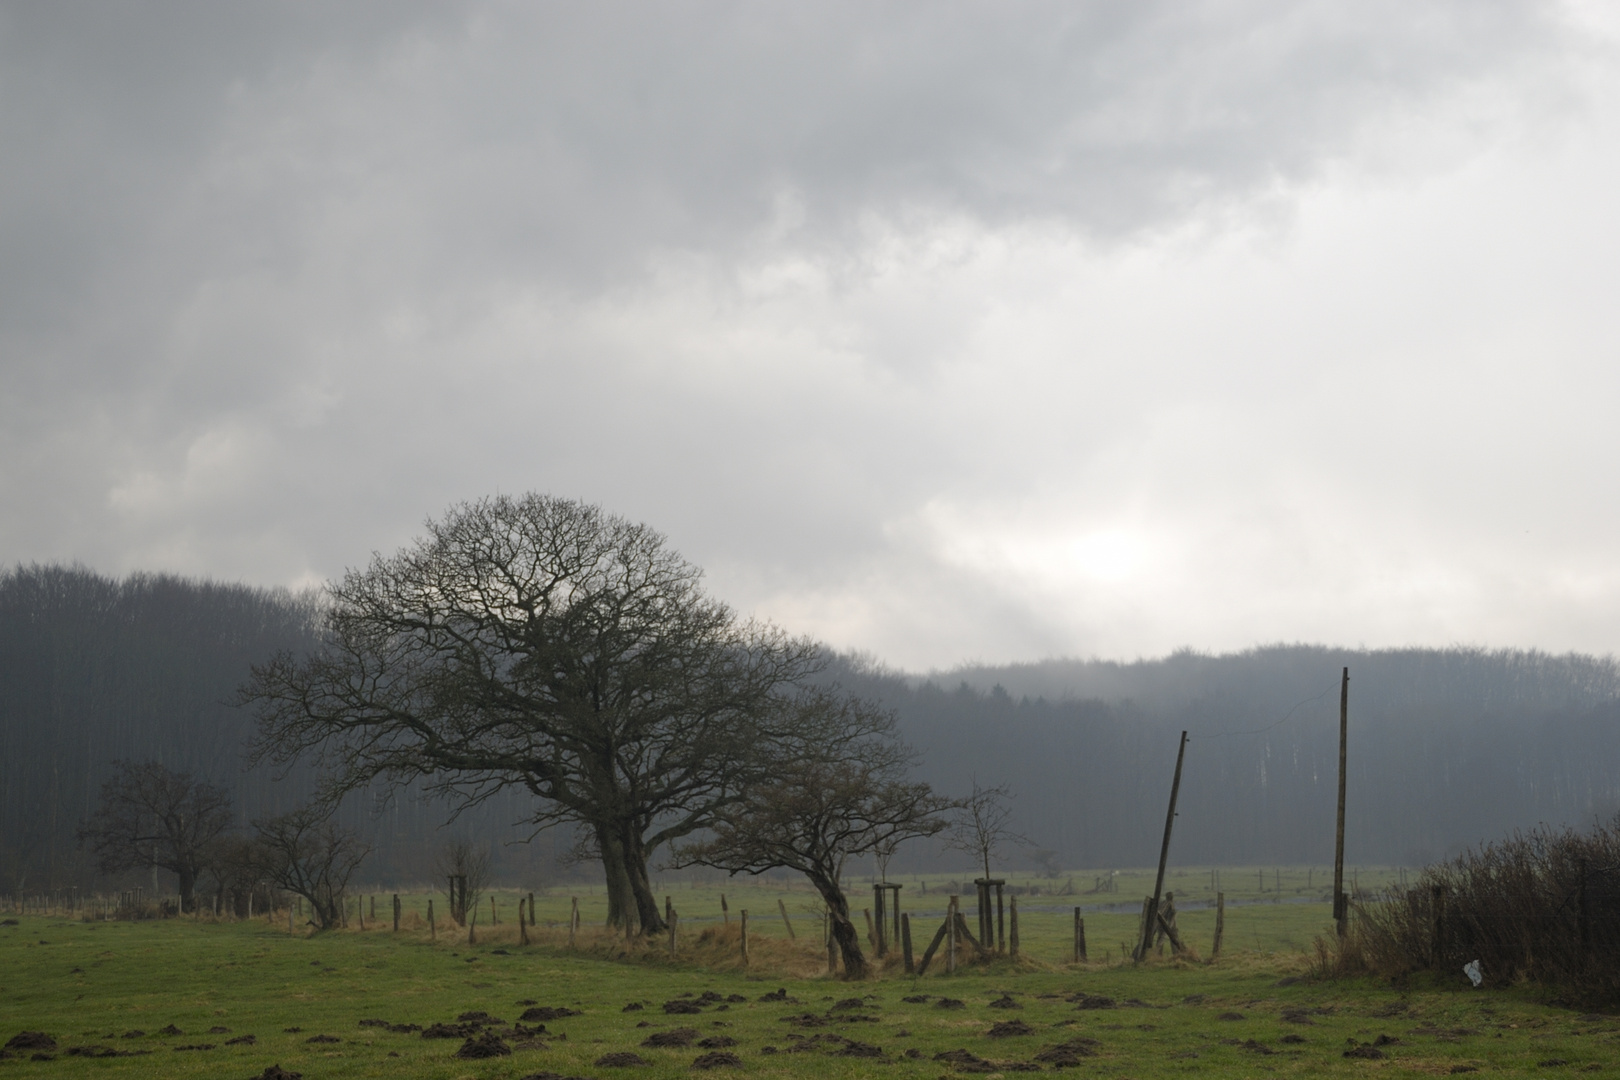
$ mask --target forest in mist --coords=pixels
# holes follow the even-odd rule
[[[1281,644],[1218,657],[1185,650],[1164,658],[1127,662],[1056,660],[1014,666],[968,666],[926,677],[888,670],[866,658],[838,657],[827,676],[893,709],[918,758],[917,774],[950,795],[978,784],[1011,788],[1017,826],[1034,844],[1006,861],[1026,868],[1043,848],[1064,868],[1142,866],[1156,858],[1179,732],[1190,732],[1173,859],[1181,864],[1326,864],[1332,854],[1340,670],[1351,672],[1347,856],[1351,863],[1417,865],[1539,823],[1583,825],[1620,809],[1620,672],[1612,658],[1459,648],[1364,650]],[[102,884],[73,837],[116,759],[153,760],[203,776],[231,791],[240,821],[285,811],[309,793],[310,771],[244,767],[254,717],[231,703],[254,662],[316,645],[317,597],[149,574],[115,580],[78,567],[30,566],[0,574],[0,891]],[[383,883],[429,880],[449,810],[409,793],[386,802],[362,795],[349,799],[341,814],[375,846],[362,877]],[[491,800],[460,818],[452,829],[494,841],[498,874],[533,884],[593,869],[566,865],[573,837],[553,831],[525,845],[528,796],[514,793]],[[951,868],[961,859],[920,843],[895,858],[899,870]]]

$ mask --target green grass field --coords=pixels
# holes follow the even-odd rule
[[[601,894],[562,890],[535,897],[541,927],[528,948],[516,944],[515,892],[496,893],[497,927],[480,920],[476,946],[442,923],[436,940],[424,924],[427,894],[408,896],[402,932],[392,933],[388,895],[378,895],[378,923],[317,935],[289,933],[284,912],[273,920],[105,922],[28,915],[0,929],[0,1043],[21,1031],[45,1031],[59,1043],[52,1060],[33,1060],[31,1050],[0,1062],[0,1078],[89,1076],[250,1078],[274,1063],[307,1077],[518,1078],[546,1072],[562,1076],[654,1078],[694,1075],[693,1060],[712,1051],[736,1054],[742,1065],[717,1069],[719,1075],[805,1077],[999,1075],[1021,1065],[1052,1069],[1050,1048],[1072,1043],[1072,1076],[1442,1075],[1470,1071],[1512,1076],[1620,1074],[1620,1020],[1556,1008],[1534,989],[1474,991],[1462,976],[1400,988],[1368,981],[1314,982],[1307,976],[1312,941],[1329,928],[1327,903],[1295,900],[1284,869],[1282,896],[1244,889],[1229,869],[1220,883],[1229,900],[1225,943],[1220,960],[1120,962],[1137,916],[1096,910],[1103,902],[1138,903],[1150,876],[1121,874],[1118,894],[1020,896],[1022,957],[912,979],[894,966],[862,984],[827,978],[812,894],[776,883],[668,885],[683,928],[676,958],[663,943],[628,943],[600,929]],[[362,1025],[368,1019],[426,1027],[481,1010],[512,1025],[529,1004],[579,1010],[534,1032],[506,1036],[513,1054],[477,1061],[455,1057],[464,1040]],[[939,881],[907,881],[903,905],[917,917],[917,937],[931,936],[946,894]],[[1208,954],[1213,914],[1183,909],[1181,931],[1201,957]],[[1091,962],[1069,964],[1073,905],[1084,906]],[[587,926],[570,952],[563,928],[572,895],[579,895]],[[683,1028],[695,1032],[685,1048],[643,1047],[647,1037]],[[1170,879],[1183,903],[1202,900],[1197,870]],[[634,1052],[649,1064],[629,1068],[595,1064],[609,1052]],[[736,920],[750,910],[750,965],[742,967]],[[663,1004],[697,999],[718,994],[693,1014],[666,1014]],[[1345,1050],[1383,1038],[1378,1057],[1345,1058]],[[132,1056],[70,1056],[73,1047],[110,1048]],[[793,918],[799,939],[788,941],[776,901]],[[732,922],[720,921],[719,892],[726,893]],[[990,1035],[998,1022],[1021,1034]],[[789,1001],[760,1000],[782,988]]]

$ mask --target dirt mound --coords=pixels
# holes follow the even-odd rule
[[[180,1045],[173,1048],[176,1052],[185,1051],[210,1051],[216,1048],[214,1044],[190,1044],[186,1045]]]
[[[551,1071],[542,1071],[524,1075],[520,1080],[589,1080],[589,1078],[574,1076],[567,1076]]]
[[[225,1034],[231,1032],[228,1027],[221,1025],[215,1025],[208,1030],[207,1034]]]
[[[830,1007],[829,1012],[841,1011],[858,1010],[864,1009],[867,1006],[863,998],[847,998],[839,1001]]]
[[[1007,1009],[1020,1009],[1023,1007],[1015,1001],[1009,994],[1003,994],[1001,997],[988,1003],[988,1008]]]
[[[144,1037],[146,1033],[143,1031],[138,1029],[134,1029],[124,1033],[121,1037],[126,1039],[130,1039]]]
[[[302,1073],[285,1070],[278,1064],[272,1064],[260,1074],[250,1080],[302,1080]]]
[[[338,1037],[325,1034],[317,1034],[305,1040],[306,1043],[313,1044],[333,1044],[340,1043],[342,1040]]]
[[[1050,1065],[1054,1068],[1062,1068],[1079,1066],[1084,1058],[1095,1056],[1100,1043],[1093,1039],[1079,1037],[1046,1049],[1034,1055],[1034,1061]]]
[[[463,1023],[451,1024],[435,1023],[422,1030],[421,1038],[431,1039],[450,1038],[468,1038],[473,1036],[481,1029],[481,1025],[474,1023]]]
[[[722,1051],[708,1053],[700,1056],[693,1061],[692,1068],[699,1069],[711,1069],[721,1067],[742,1067],[742,1060],[735,1054]]]
[[[798,1027],[804,1027],[809,1028],[826,1026],[831,1022],[825,1017],[809,1013],[795,1015],[781,1018],[782,1022],[786,1022]]]
[[[546,1022],[581,1015],[581,1011],[562,1007],[537,1006],[526,1010],[519,1018],[522,1022]],[[625,1011],[631,1011],[627,1006]]]
[[[987,1033],[990,1038],[1000,1038],[1016,1036],[1025,1036],[1035,1034],[1035,1029],[1021,1019],[994,1023]]]
[[[674,1015],[685,1015],[698,1014],[703,1011],[702,1006],[693,1001],[678,999],[664,1002],[662,1008],[664,1013]]]
[[[152,1052],[145,1050],[138,1051],[120,1050],[113,1047],[99,1046],[75,1046],[68,1048],[65,1052],[67,1056],[94,1058],[110,1058],[136,1056]]]
[[[358,1026],[362,1028],[374,1027],[387,1029],[391,1026],[389,1021],[381,1019],[362,1019],[358,1022]]]
[[[962,1009],[966,1007],[966,1003],[958,999],[953,999],[946,997],[941,997],[935,1004],[935,1008],[948,1009]]]
[[[837,1050],[833,1052],[833,1056],[868,1058],[880,1058],[884,1056],[884,1050],[877,1045],[864,1043],[853,1040],[848,1040]]]
[[[1245,1041],[1241,1044],[1241,1048],[1253,1053],[1264,1055],[1271,1055],[1277,1053],[1269,1047],[1251,1038]]]
[[[1303,1044],[1308,1041],[1302,1036],[1297,1034],[1292,1033],[1282,1036],[1279,1042],[1291,1045]]]
[[[493,1031],[484,1031],[476,1036],[467,1039],[457,1051],[454,1056],[461,1059],[484,1059],[511,1055],[512,1048]]]
[[[766,993],[757,999],[762,1002],[785,1001],[789,1000],[787,992],[784,988],[780,988],[776,991]]]
[[[717,1035],[700,1040],[697,1044],[700,1048],[709,1049],[723,1049],[732,1047],[738,1044],[737,1040],[729,1036]]]
[[[172,1023],[159,1030],[154,1034],[166,1036],[177,1036],[186,1034],[180,1029]]]
[[[32,1031],[23,1031],[12,1037],[5,1045],[5,1049],[13,1051],[26,1051],[30,1050],[51,1051],[57,1049],[58,1044],[54,1038],[44,1032]]]
[[[457,1021],[461,1023],[472,1023],[484,1026],[496,1026],[506,1024],[505,1020],[494,1016],[484,1011],[469,1011],[458,1015]]]
[[[1085,1010],[1111,1009],[1117,1007],[1115,999],[1105,996],[1088,994],[1083,992],[1075,995],[1069,999],[1078,1009]]]
[[[623,1007],[622,1012],[640,1011],[644,1009],[644,1005],[639,1002],[630,1002]]]
[[[224,1045],[228,1046],[237,1045],[244,1045],[251,1046],[256,1044],[256,1036],[252,1034],[245,1034],[226,1041]]]
[[[901,998],[901,1002],[912,1004],[920,1004],[925,1003],[930,1000],[930,996],[925,994],[919,994],[906,996]]]
[[[1342,1057],[1354,1059],[1378,1060],[1387,1057],[1384,1051],[1369,1044],[1361,1044],[1345,1051]]]
[[[627,1051],[618,1051],[606,1054],[596,1060],[595,1064],[599,1067],[627,1067],[646,1066],[648,1062],[635,1053]]]
[[[698,1037],[700,1033],[695,1028],[677,1028],[654,1033],[642,1041],[641,1046],[652,1048],[685,1048],[690,1046]]]

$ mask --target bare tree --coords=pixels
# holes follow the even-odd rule
[[[536,796],[535,826],[574,822],[588,828],[607,877],[610,922],[655,931],[664,925],[646,867],[657,847],[695,832],[740,795],[773,735],[765,725],[785,691],[819,667],[816,647],[769,627],[744,622],[700,590],[700,571],[667,548],[659,534],[581,503],[532,494],[458,505],[416,545],[331,585],[324,649],[306,659],[285,655],[256,671],[242,698],[258,707],[262,727],[258,755],[280,761],[311,752],[326,767],[332,797],[382,778],[397,785],[418,779],[464,808],[513,785]]]
[[[767,782],[750,788],[744,801],[720,809],[708,839],[677,849],[673,865],[707,865],[735,873],[759,874],[779,867],[803,872],[827,905],[833,938],[839,946],[847,978],[861,978],[868,969],[840,880],[846,859],[891,848],[906,839],[934,835],[947,825],[942,815],[953,803],[933,793],[927,784],[906,781],[911,752],[894,738],[894,717],[864,702],[825,694],[806,699],[799,708],[797,744],[777,761]]]
[[[990,878],[992,858],[1009,846],[1025,846],[1031,843],[1029,839],[1011,828],[1010,789],[1005,785],[982,787],[974,779],[971,794],[957,805],[956,815],[945,838],[945,847],[968,854],[983,868],[984,879]]]
[[[342,923],[344,894],[351,877],[370,850],[353,831],[336,824],[325,806],[311,805],[280,816],[254,823],[264,880],[308,900],[318,929],[329,929]]]
[[[437,865],[441,878],[458,878],[465,889],[460,895],[447,894],[451,916],[459,925],[465,925],[469,911],[475,908],[490,881],[491,869],[491,856],[488,844],[479,844],[457,835],[447,840],[440,850]]]
[[[177,874],[182,911],[195,911],[195,885],[209,861],[211,845],[230,827],[231,799],[225,791],[198,779],[186,771],[175,772],[156,762],[136,763],[122,760],[114,762],[114,774],[103,783],[98,810],[78,828],[78,842],[91,848],[103,873],[119,873],[130,869],[161,868]]]

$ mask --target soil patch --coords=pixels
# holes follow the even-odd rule
[[[722,1051],[717,1051],[701,1055],[693,1061],[692,1068],[699,1069],[710,1069],[722,1067],[742,1067],[742,1061],[736,1054]]]
[[[1035,1033],[1035,1029],[1021,1019],[994,1023],[987,1033],[990,1038],[997,1038],[1031,1035]]]
[[[648,1062],[635,1053],[627,1051],[619,1051],[606,1054],[599,1058],[595,1063],[598,1067],[625,1067],[646,1066]]]
[[[687,1048],[697,1039],[700,1033],[695,1028],[676,1028],[670,1030],[654,1033],[642,1041],[641,1046],[652,1048]]]
[[[700,1048],[709,1049],[725,1049],[738,1045],[737,1040],[729,1036],[717,1035],[700,1040],[697,1044]]]
[[[55,1039],[45,1032],[37,1032],[23,1031],[12,1037],[5,1045],[5,1049],[15,1051],[38,1050],[47,1051],[56,1050],[58,1045]]]
[[[461,1059],[484,1059],[511,1055],[512,1048],[493,1031],[484,1031],[474,1037],[468,1038],[456,1052],[454,1056]]]
[[[527,1009],[519,1018],[523,1022],[540,1022],[553,1021],[568,1017],[581,1015],[581,1011],[560,1007],[552,1007],[541,1006]],[[625,1011],[633,1011],[630,1007],[626,1006]],[[639,1009],[641,1005],[635,1005]]]

